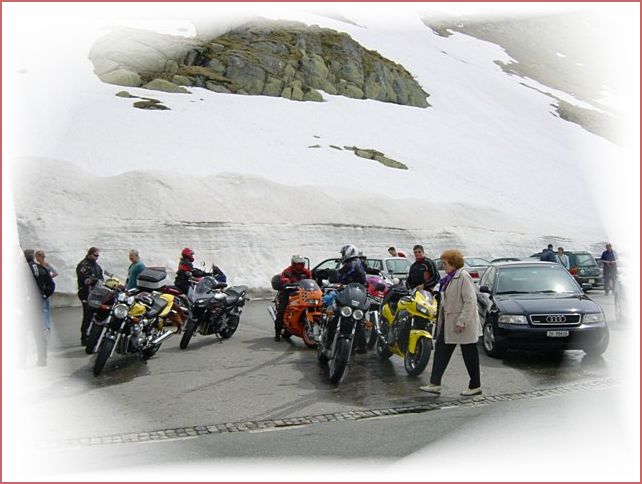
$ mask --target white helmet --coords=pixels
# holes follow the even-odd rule
[[[342,247],[340,251],[342,257],[340,261],[344,262],[350,259],[358,257],[358,250],[355,246],[350,244],[347,244]]]
[[[300,255],[296,255],[296,254],[291,257],[291,264],[305,264],[306,261],[304,257]]]

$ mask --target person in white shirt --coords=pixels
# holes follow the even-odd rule
[[[564,253],[564,251],[563,247],[558,247],[556,256],[555,257],[557,262],[568,270],[570,269],[570,265],[568,256]]]

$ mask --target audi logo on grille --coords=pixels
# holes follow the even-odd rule
[[[566,316],[562,315],[550,315],[546,317],[546,322],[549,323],[562,323],[566,322]]]

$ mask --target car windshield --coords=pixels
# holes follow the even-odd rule
[[[546,265],[541,266],[502,268],[498,270],[496,282],[496,294],[516,294],[539,293],[576,293],[580,292],[579,288],[572,277],[565,269],[560,266]]]
[[[491,266],[490,262],[486,261],[485,259],[479,258],[465,258],[464,261],[465,265],[470,266]]]
[[[594,258],[591,254],[577,253],[579,254],[575,254],[575,265],[582,267],[593,267],[597,265]]]
[[[435,263],[437,270],[444,270],[444,267],[443,260],[439,259],[433,259],[433,260]]]
[[[382,262],[381,259],[368,259],[367,257],[366,262],[366,266],[369,268],[375,269],[380,271],[383,270]]]
[[[407,259],[403,258],[395,258],[386,260],[386,265],[388,272],[393,273],[404,273],[404,274],[408,273],[411,264]]]
[[[339,263],[339,259],[329,259],[319,264],[314,270],[316,271],[326,269],[335,269],[338,267]]]

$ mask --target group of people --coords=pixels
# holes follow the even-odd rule
[[[605,249],[602,253],[599,260],[601,261],[603,270],[604,286],[605,295],[608,295],[613,290],[617,273],[616,255],[612,248],[612,244],[609,242],[605,244]],[[556,253],[553,249],[553,244],[548,244],[547,248],[543,250],[540,257],[540,261],[558,263],[570,271],[570,263],[568,255],[565,254],[563,247],[558,247]]]
[[[481,323],[478,316],[475,289],[471,276],[463,269],[464,263],[463,254],[457,250],[447,250],[441,256],[447,274],[441,279],[434,261],[426,256],[422,245],[418,244],[412,248],[415,259],[411,266],[405,284],[408,290],[421,289],[433,292],[439,282],[439,291],[437,296],[439,303],[437,324],[434,333],[435,349],[430,384],[419,388],[432,395],[439,395],[441,391],[441,381],[455,348],[459,343],[469,376],[468,388],[461,392],[465,397],[482,393],[477,342],[481,332]],[[337,282],[344,285],[353,282],[366,284],[366,272],[365,257],[353,244],[346,244],[340,249],[341,265],[337,273]],[[291,259],[291,264],[281,272],[280,278],[281,286],[312,278],[312,274],[305,266],[305,258],[295,254]],[[284,289],[277,293],[277,316],[275,320],[275,341],[280,341],[285,335],[283,329],[283,318],[288,301],[288,294]],[[356,336],[355,340],[357,347],[354,352],[365,352],[365,339]],[[400,292],[390,291],[386,297],[393,298]],[[392,246],[389,251],[392,256],[399,256]]]

